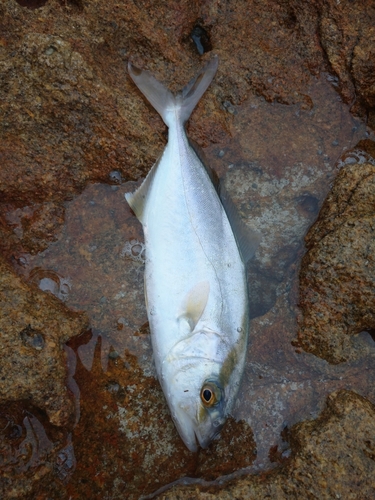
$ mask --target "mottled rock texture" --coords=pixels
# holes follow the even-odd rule
[[[60,427],[53,426],[48,421],[45,414],[39,410],[31,402],[23,401],[0,403],[0,422],[1,426],[0,441],[0,496],[3,500],[17,498],[24,499],[45,498],[44,492],[39,496],[37,491],[50,492],[50,498],[61,498],[59,492],[63,483],[69,475],[75,464],[74,454],[72,450],[70,438],[67,432]],[[51,482],[58,477],[59,483],[57,491],[52,491]]]
[[[341,95],[346,103],[353,105],[353,111],[363,116],[367,116],[369,125],[374,129],[375,123],[375,30],[374,26],[375,12],[375,6],[372,0],[357,2],[323,1],[317,3],[319,11],[319,30],[320,42],[327,56],[332,69],[337,78],[335,83],[338,87]]]
[[[63,344],[71,337],[80,333],[88,325],[85,315],[71,312],[56,298],[24,283],[4,261],[0,258],[0,381],[0,404],[17,400],[24,400],[47,413],[51,423],[58,426],[66,424],[73,415],[74,407],[66,386],[67,373],[66,360]]]
[[[77,468],[69,484],[69,490],[78,498],[103,498],[106,494],[110,498],[123,498],[136,499],[152,492],[184,475],[211,479],[251,465],[255,458],[255,445],[251,428],[246,422],[237,423],[231,418],[222,433],[220,439],[215,441],[208,450],[201,450],[197,453],[190,453],[180,438],[170,415],[159,383],[149,365],[148,373],[141,369],[136,356],[127,353],[121,357],[113,351],[108,363],[107,371],[103,372],[99,358],[100,349],[97,348],[92,371],[88,372],[79,362],[76,375],[81,387],[81,418],[73,433],[74,446],[77,459]],[[149,331],[147,326],[136,338],[142,357],[151,360],[151,347],[149,343]]]
[[[180,89],[195,73],[210,53],[200,54],[192,36],[198,26],[203,34],[198,41],[205,50],[219,55],[220,61],[218,75],[190,121],[191,137],[203,146],[224,140],[230,133],[232,116],[236,106],[242,103],[253,93],[264,96],[269,102],[299,103],[303,109],[312,109],[313,103],[306,90],[307,83],[322,70],[332,72],[331,79],[347,102],[356,102],[356,110],[373,122],[374,94],[373,48],[375,9],[371,0],[360,2],[319,1],[303,3],[297,0],[264,3],[259,1],[213,2],[192,3],[186,0],[177,3],[144,1],[135,3],[37,0],[5,0],[0,5],[0,206],[1,247],[9,254],[16,244],[34,253],[45,248],[55,239],[62,223],[63,209],[61,203],[83,189],[88,182],[109,180],[110,171],[119,170],[125,180],[133,180],[145,175],[165,143],[165,129],[159,117],[145,103],[127,76],[126,63],[128,59],[141,66],[146,66],[174,89]],[[6,220],[5,213],[20,208],[18,234],[13,232],[15,222]],[[49,221],[41,231],[45,218]]]
[[[334,161],[335,147],[346,145],[347,131],[326,145],[328,124],[319,112],[319,100],[308,91],[311,81],[318,81],[323,70],[345,101],[374,128],[373,28],[375,20],[373,0],[358,2],[279,0],[173,2],[144,0],[128,2],[73,0],[2,0],[0,10],[0,250],[7,260],[22,266],[22,252],[37,254],[62,236],[66,204],[91,183],[127,181],[144,177],[166,143],[166,130],[160,118],[143,99],[126,74],[126,61],[149,69],[174,90],[180,89],[214,53],[220,56],[219,72],[189,121],[189,136],[202,146],[218,149],[212,166],[223,176],[223,162],[237,164],[236,173],[254,159],[254,151],[263,150],[278,135],[281,144],[276,154],[271,152],[265,163],[277,166],[267,182],[271,189],[280,179],[280,193],[284,182],[279,156],[293,158],[306,143],[296,140],[290,147],[276,121],[256,132],[263,140],[257,142],[252,130],[259,121],[248,127],[237,123],[238,130],[246,132],[237,140],[234,119],[241,104],[264,113],[255,101],[261,97],[269,108],[276,102],[295,115],[314,113],[322,128],[312,134],[307,121],[294,120],[295,128],[306,135],[323,162]],[[229,426],[215,446],[196,459],[184,449],[162,403],[160,388],[151,375],[145,376],[118,354],[109,360],[109,373],[81,375],[87,385],[81,420],[74,432],[78,469],[66,488],[60,480],[76,467],[70,447],[59,463],[24,453],[24,447],[43,450],[43,458],[52,450],[52,441],[62,447],[63,437],[54,437],[46,417],[24,417],[22,404],[15,412],[24,424],[23,435],[16,438],[5,466],[9,479],[8,496],[30,498],[124,498],[125,483],[132,497],[155,490],[156,480],[165,483],[182,470],[208,478],[253,463],[255,443],[248,423],[237,425],[238,436]],[[73,409],[62,381],[66,373],[60,344],[83,327],[84,320],[72,317],[55,299],[25,285],[4,264],[3,273],[9,300],[24,307],[22,314],[5,303],[0,310],[1,321],[10,329],[14,345],[3,342],[7,371],[13,360],[29,370],[31,378],[22,380],[13,368],[6,397],[32,399],[56,424],[65,422]],[[87,212],[77,213],[75,238],[83,242],[75,254],[68,255],[77,267],[83,261],[90,267],[95,248],[104,255],[112,246],[90,240]],[[105,310],[107,323],[127,334],[134,326],[115,326],[122,307],[107,315],[114,303],[104,296],[115,288],[109,281],[84,298],[98,317]],[[316,191],[299,199],[299,230],[319,207]],[[314,464],[307,459],[303,475],[310,478],[299,491],[299,497],[306,496],[310,483],[318,497],[324,497],[324,483],[319,491]],[[280,250],[280,263],[287,261],[287,267],[277,269],[277,279],[284,278],[291,254],[296,255],[298,245]],[[276,284],[271,289],[254,314],[264,314],[276,301]],[[293,210],[293,200],[283,194],[277,198],[271,219],[277,221],[279,199]],[[43,359],[38,371],[26,364],[24,352]],[[348,446],[354,434],[346,430],[341,435],[342,447]],[[294,469],[287,468],[278,476],[286,485]],[[288,179],[298,179],[296,156]],[[102,334],[105,356],[113,346]],[[357,477],[370,473],[365,460]],[[76,280],[74,290],[86,288],[87,282]],[[317,167],[316,161],[305,158],[303,163]],[[18,419],[6,416],[4,427]],[[352,409],[350,396],[341,404]],[[336,480],[344,485],[347,478],[336,475]],[[35,418],[47,428],[48,439]],[[171,440],[181,447],[178,451],[170,447]],[[359,484],[366,496],[368,483]],[[328,113],[337,126],[336,113]],[[268,264],[270,274],[274,269],[273,262]],[[121,341],[116,348],[124,354]],[[16,422],[6,429],[18,429]],[[53,380],[46,376],[53,369]],[[102,266],[105,271],[118,268]],[[139,373],[140,381],[132,382]]]
[[[177,487],[159,497],[165,499],[210,499],[219,498],[223,500],[235,499],[261,499],[265,498],[282,499],[292,499],[309,498],[330,499],[337,498],[346,499],[375,498],[375,488],[373,477],[375,470],[375,407],[365,399],[354,393],[347,391],[339,391],[330,395],[327,400],[327,406],[318,419],[298,424],[292,428],[289,437],[292,448],[292,457],[281,470],[262,476],[239,479],[229,484],[222,490],[211,488],[205,491],[199,487]]]
[[[334,185],[321,210],[318,220],[310,230],[306,237],[307,252],[303,259],[300,276],[300,302],[302,314],[298,339],[303,348],[333,363],[342,362],[359,354],[350,336],[375,327],[375,166],[367,163],[346,166],[340,170]]]

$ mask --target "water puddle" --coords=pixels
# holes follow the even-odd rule
[[[364,125],[353,118],[325,77],[311,82],[303,105],[288,106],[268,103],[256,96],[227,115],[229,133],[224,142],[209,146],[204,152],[225,185],[245,222],[262,234],[262,243],[248,271],[252,319],[246,369],[236,406],[219,439],[207,450],[192,454],[184,447],[170,418],[154,369],[143,292],[144,245],[141,226],[124,200],[124,193],[134,189],[135,183],[121,184],[121,176],[112,173],[111,184],[89,185],[82,194],[66,204],[65,226],[58,240],[39,255],[18,255],[15,265],[18,272],[41,289],[56,296],[72,309],[86,311],[90,318],[92,331],[71,341],[66,348],[69,364],[68,386],[75,398],[76,421],[67,445],[60,453],[57,477],[64,480],[67,498],[137,498],[149,495],[175,481],[212,481],[223,476],[268,470],[289,458],[287,430],[297,421],[316,417],[322,409],[327,393],[340,388],[350,388],[374,401],[375,350],[372,338],[366,331],[356,338],[368,354],[355,362],[333,366],[292,346],[297,330],[299,265],[304,251],[304,236],[315,219],[338,170],[344,162],[359,161],[366,154],[359,151],[348,153],[362,139],[370,137]],[[30,418],[24,422],[29,447],[35,448],[36,423]],[[21,214],[11,212],[8,217],[15,225]],[[49,441],[43,440],[44,454]]]
[[[38,409],[32,408],[28,402],[13,402],[0,406],[0,467],[2,472],[1,483],[2,490],[10,493],[21,476],[25,484],[25,492],[30,486],[26,477],[36,482],[41,481],[53,471],[58,479],[65,484],[69,481],[75,469],[76,463],[71,434],[50,425],[45,416]]]

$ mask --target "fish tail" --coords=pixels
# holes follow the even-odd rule
[[[165,123],[168,127],[175,122],[176,118],[183,123],[187,121],[196,105],[210,84],[216,72],[218,65],[218,57],[214,56],[200,71],[184,88],[181,93],[175,95],[160,82],[153,77],[150,72],[137,68],[128,62],[128,71],[133,81],[160,115]]]

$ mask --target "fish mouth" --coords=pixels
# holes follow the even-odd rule
[[[212,441],[221,431],[224,425],[224,421],[218,425],[211,424],[209,429],[200,429],[196,422],[187,415],[180,415],[181,418],[177,419],[177,414],[173,419],[179,434],[185,445],[191,452],[196,453],[199,446],[203,449],[207,449]]]
[[[202,449],[207,449],[208,447],[215,438],[221,431],[224,424],[223,424],[219,426],[221,427],[216,427],[213,432],[212,432],[206,437],[202,437],[204,436],[200,435],[199,430],[195,430],[195,437],[199,444]]]
[[[193,428],[191,435],[183,434],[178,427],[179,433],[185,445],[191,452],[196,453],[198,450],[198,444],[200,444],[198,436],[195,430]]]
[[[207,449],[209,445],[210,445],[212,441],[219,433],[221,429],[216,431],[215,432],[215,433],[205,438],[202,437],[197,430],[194,430],[194,441],[191,440],[187,441],[184,438],[183,440],[185,444],[190,451],[195,453],[198,451],[198,447],[201,447],[203,449]]]
[[[180,416],[180,419],[174,418],[174,422],[182,440],[187,448],[193,453],[197,452],[199,445],[202,449],[206,449],[209,446],[211,442],[220,432],[223,426],[223,424],[210,430],[208,433],[204,432],[202,433],[198,426],[194,422],[190,417],[186,415],[187,416]]]
[[[190,416],[186,414],[183,410],[179,409],[175,409],[175,412],[171,407],[172,418],[179,434],[186,447],[192,452],[194,453],[198,451],[198,445],[199,441],[194,423]]]

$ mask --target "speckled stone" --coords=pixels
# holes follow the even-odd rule
[[[328,183],[326,162],[331,170],[340,147],[356,140],[351,123],[322,71],[329,71],[328,79],[343,96],[355,70],[355,88],[348,98],[371,108],[371,58],[374,17],[371,9],[359,3],[239,0],[231,2],[152,1],[126,2],[71,0],[2,0],[0,7],[0,249],[9,261],[15,256],[19,270],[23,253],[39,254],[62,235],[67,202],[96,182],[114,184],[144,178],[166,143],[166,128],[129,79],[125,68],[128,61],[150,70],[173,90],[179,90],[214,53],[221,59],[217,75],[188,123],[189,137],[210,150],[212,165],[222,177],[228,167],[234,170],[225,180],[246,187],[241,171],[253,161],[254,191],[259,191],[255,182],[263,171],[268,200],[273,201],[272,213],[259,215],[260,225],[291,228],[275,241],[271,229],[263,242],[270,259],[264,259],[262,273],[253,271],[251,278],[255,283],[253,295],[262,295],[251,315],[265,314],[277,301],[279,283],[284,280],[300,248],[299,232],[310,224],[318,209],[320,186]],[[101,328],[102,363],[106,366],[85,374],[79,360],[77,370],[82,397],[80,421],[72,433],[78,465],[70,483],[64,487],[53,460],[19,472],[12,496],[21,495],[22,481],[35,480],[34,498],[138,498],[185,474],[199,474],[209,479],[251,464],[256,451],[251,428],[245,420],[227,425],[220,440],[197,458],[188,454],[180,440],[167,411],[160,387],[151,375],[145,376],[137,362],[124,352],[123,336],[127,335],[137,354],[149,355],[143,366],[150,364],[150,341],[133,341],[134,327],[118,321],[130,303],[111,299],[110,293],[119,285],[110,273],[127,264],[108,265],[107,260],[93,281],[76,280],[72,291],[92,287],[95,294],[84,296],[85,306],[93,311],[92,327],[101,314],[113,337]],[[65,375],[61,343],[80,329],[81,320],[74,320],[53,297],[43,295],[9,274],[13,281],[12,300],[25,306],[26,323],[15,323],[14,333],[24,332],[13,347],[43,357],[39,371],[27,367],[40,381],[37,393],[13,371],[8,385],[15,388],[14,397],[29,397],[56,423],[62,423],[73,410],[63,383],[48,385]],[[111,254],[112,227],[117,227],[119,241],[123,225],[107,225],[99,244],[90,240],[93,223],[86,208],[78,213],[72,239],[80,243],[69,256],[80,278],[86,276],[83,264],[97,263],[105,253],[111,264],[121,253]],[[135,290],[130,307],[137,311],[136,320],[143,314],[142,290],[135,278],[123,283]],[[285,179],[308,192],[295,192],[298,207],[295,211],[293,196],[283,192]],[[201,30],[205,35],[203,56],[191,36]],[[328,37],[331,25],[337,34],[350,31],[349,46],[337,37]],[[246,208],[251,192],[238,195],[245,216],[250,215]],[[35,307],[47,304],[44,323]],[[22,364],[17,353],[7,350],[8,359]],[[325,85],[330,91],[325,100],[318,97]],[[42,342],[55,335],[55,348]],[[311,82],[320,86],[316,94],[310,92]],[[292,215],[279,211],[287,203]],[[277,155],[268,145],[277,141]],[[312,127],[306,115],[317,117]],[[240,113],[241,106],[246,106],[251,112]],[[279,350],[284,337],[276,337]],[[272,274],[273,283],[264,292]],[[355,65],[351,65],[351,54],[355,55]],[[99,217],[94,224],[105,225]],[[72,247],[64,241],[68,254]],[[53,379],[45,377],[53,369]]]
[[[204,500],[218,498],[222,500],[237,499],[252,499],[256,500],[265,498],[280,499],[350,499],[375,498],[375,485],[373,479],[375,472],[375,407],[368,401],[355,393],[342,390],[328,396],[326,407],[318,419],[299,423],[291,429],[289,438],[292,449],[292,455],[288,462],[281,468],[265,475],[248,477],[231,482],[221,489],[194,487],[176,487],[158,497],[164,500],[192,500],[198,498]]]
[[[322,46],[324,49],[331,68],[331,76],[344,101],[352,106],[352,112],[367,116],[368,123],[373,129],[375,125],[375,70],[374,53],[375,33],[373,28],[375,17],[375,4],[370,0],[366,0],[362,2],[345,2],[341,1],[320,2],[319,9],[319,20],[318,31]]]
[[[303,348],[333,363],[337,363],[360,356],[361,350],[351,337],[364,330],[375,328],[375,166],[370,164],[344,166],[338,174],[333,188],[322,208],[318,220],[306,236],[307,252],[303,259],[300,276],[300,303],[302,311],[298,341]]]
[[[99,358],[99,349],[96,350],[92,369],[90,373],[78,362],[77,375],[81,382],[81,419],[73,433],[77,460],[77,468],[69,486],[77,498],[101,498],[107,493],[113,498],[137,499],[158,489],[161,485],[171,483],[183,475],[211,479],[251,465],[256,457],[256,448],[251,427],[245,422],[237,422],[231,417],[226,424],[219,439],[214,441],[208,449],[193,453],[188,450],[179,436],[169,413],[160,385],[155,376],[153,366],[147,375],[140,367],[137,357],[129,354],[110,358],[106,372],[102,370]],[[136,337],[144,357],[151,359],[151,349],[148,328],[144,328],[142,334]],[[101,462],[105,456],[105,465]]]
[[[0,403],[18,400],[25,400],[46,412],[51,423],[58,426],[67,424],[74,411],[73,403],[65,384],[67,376],[66,356],[62,345],[71,337],[80,333],[87,327],[87,317],[83,314],[71,312],[56,298],[25,283],[4,261],[0,259],[0,381]]]
[[[189,122],[190,137],[203,146],[227,141],[236,108],[252,94],[262,95],[267,101],[288,104],[300,103],[303,109],[311,109],[313,104],[305,89],[311,77],[325,67],[325,59],[320,44],[315,41],[318,16],[314,6],[290,0],[290,5],[272,3],[268,9],[255,1],[238,0],[231,6],[208,2],[193,4],[188,0],[175,3],[146,1],[139,5],[117,2],[84,2],[72,0],[4,0],[0,5],[0,156],[0,248],[9,253],[16,245],[34,253],[44,250],[56,237],[62,222],[63,202],[82,191],[89,182],[107,182],[115,169],[125,182],[145,176],[165,144],[165,127],[157,113],[149,108],[127,75],[126,64],[130,58],[136,65],[147,68],[174,90],[180,90],[213,53],[220,57],[219,73]],[[207,53],[200,54],[190,35],[197,24],[208,36]],[[15,221],[8,221],[5,214],[20,209],[18,224],[23,231],[13,232]],[[41,231],[46,214],[50,216],[48,227]]]

